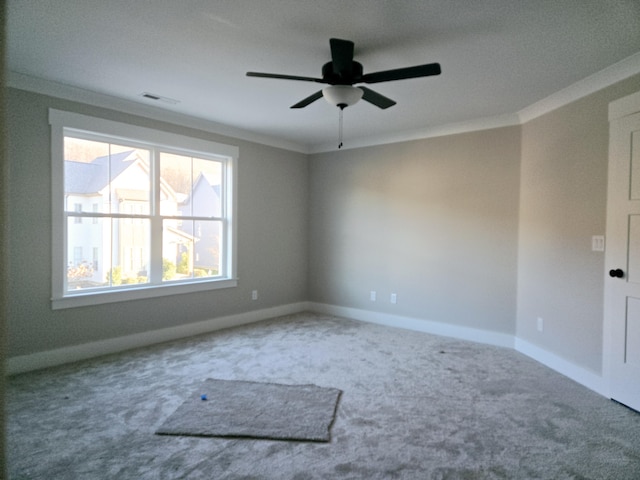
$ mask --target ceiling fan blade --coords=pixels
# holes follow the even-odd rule
[[[366,83],[375,83],[398,80],[438,75],[442,72],[439,63],[433,63],[431,64],[421,65],[410,67],[377,72],[367,74],[362,76],[362,81]]]
[[[344,40],[333,38],[330,39],[331,54],[334,74],[338,75],[344,78],[349,78],[352,73],[354,50],[354,42],[348,40]]]
[[[321,90],[304,99],[289,108],[302,108],[317,100],[322,97],[323,97],[323,93],[322,90]]]
[[[396,104],[396,102],[370,89],[366,87],[358,86],[364,93],[362,98],[372,104],[377,106],[382,109],[388,108]]]
[[[253,72],[247,72],[246,75],[250,77],[256,77],[278,79],[293,80],[304,81],[308,81],[320,83],[326,83],[322,79],[318,78],[298,76],[278,74],[267,73]]]

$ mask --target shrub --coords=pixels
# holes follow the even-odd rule
[[[174,278],[176,274],[176,265],[172,262],[168,260],[165,258],[163,258],[163,272],[162,279],[165,280],[170,280]]]
[[[193,274],[194,277],[204,277],[208,276],[208,272],[206,270],[198,268],[195,268]]]
[[[112,285],[121,285],[122,283],[122,270],[120,266],[116,266],[111,270],[107,273],[107,282],[111,284]]]
[[[181,259],[176,268],[177,273],[182,274],[188,274],[189,272],[190,263],[189,260],[189,256],[187,252],[183,252],[181,255]]]
[[[69,267],[67,271],[67,277],[69,282],[78,281],[86,278],[90,278],[94,273],[93,266],[88,263],[84,261],[79,265]]]

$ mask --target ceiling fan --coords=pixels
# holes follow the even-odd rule
[[[320,83],[331,85],[294,104],[290,108],[303,108],[324,96],[327,101],[343,110],[346,107],[354,104],[362,98],[366,101],[382,109],[388,108],[396,104],[396,102],[364,86],[353,86],[362,83],[368,84],[437,75],[441,73],[440,65],[435,63],[363,74],[362,64],[353,60],[354,52],[354,41],[330,38],[331,60],[322,67],[322,78],[255,72],[247,72],[247,76],[280,79],[304,81]]]

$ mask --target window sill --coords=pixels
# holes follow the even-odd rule
[[[238,283],[237,279],[226,279],[224,280],[194,282],[186,284],[177,284],[157,285],[124,290],[104,292],[85,292],[71,295],[61,298],[52,298],[51,303],[52,309],[55,310],[104,304],[159,297],[164,296],[198,292],[236,287]]]

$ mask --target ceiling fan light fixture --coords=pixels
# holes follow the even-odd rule
[[[324,97],[329,103],[342,109],[348,106],[354,105],[356,103],[362,98],[364,92],[360,88],[349,85],[333,85],[323,89],[322,93]]]

